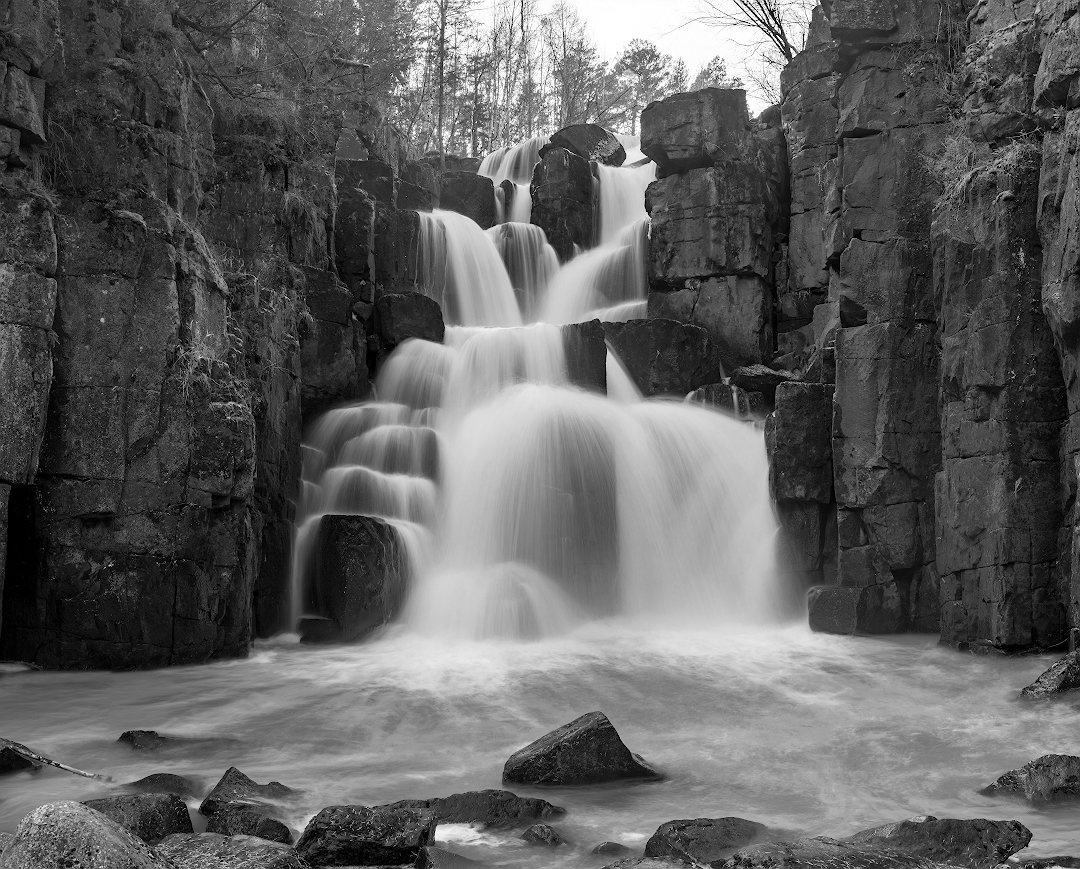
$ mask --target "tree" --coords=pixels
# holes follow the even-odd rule
[[[738,28],[755,32],[762,43],[764,50],[762,54],[776,64],[781,66],[791,61],[798,52],[802,50],[809,23],[810,3],[806,0],[701,0],[704,12],[698,19],[714,26]]]
[[[643,108],[651,102],[671,93],[686,89],[688,75],[685,63],[660,52],[653,43],[640,39],[633,39],[617,57],[613,71],[626,92],[626,104],[632,135],[637,132],[637,120]]]
[[[742,87],[742,79],[729,76],[725,59],[719,56],[715,56],[697,73],[690,87],[691,90],[698,90],[709,87],[730,89]]]

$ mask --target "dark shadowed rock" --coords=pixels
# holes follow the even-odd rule
[[[778,386],[789,381],[796,379],[796,375],[786,370],[777,370],[762,364],[756,364],[734,369],[729,376],[729,383],[751,392],[761,392],[771,404],[775,401],[775,394]]]
[[[1048,858],[1033,858],[1009,863],[1010,869],[1052,869],[1052,867],[1062,867],[1062,869],[1080,869],[1080,857],[1064,856],[1057,856]]]
[[[206,831],[231,836],[251,836],[288,845],[293,841],[292,831],[285,824],[249,807],[236,804],[224,804],[210,817]]]
[[[621,843],[608,841],[598,844],[589,853],[605,856],[622,856],[631,853],[631,849]]]
[[[1020,696],[1025,699],[1037,699],[1052,696],[1080,688],[1080,650],[1073,652],[1056,662],[1040,675],[1037,680],[1021,690]]]
[[[1004,773],[993,783],[979,792],[985,795],[1001,795],[1018,797],[1035,804],[1059,801],[1068,801],[1080,799],[1080,757],[1066,755],[1048,754],[1031,761],[1022,767]]]
[[[815,631],[839,634],[885,634],[899,631],[903,623],[903,602],[894,583],[887,585],[879,585],[863,588],[840,586],[820,586],[810,589],[807,595],[810,628]]]
[[[308,865],[287,846],[255,838],[240,836],[232,837],[209,833],[186,835],[179,834],[168,837],[156,847],[157,853],[171,861],[171,865],[179,869],[308,869]]]
[[[454,794],[447,797],[422,800],[406,800],[376,807],[390,810],[402,808],[433,811],[438,823],[470,823],[492,828],[512,827],[547,818],[560,817],[567,811],[540,798],[518,796],[509,791],[492,789]]]
[[[646,857],[673,857],[698,863],[713,864],[741,847],[762,839],[767,832],[767,826],[756,822],[736,817],[725,817],[716,819],[672,820],[661,825],[646,844],[644,853]]]
[[[315,866],[386,865],[413,863],[432,839],[437,822],[433,811],[402,808],[376,808],[356,806],[332,806],[323,809],[309,822],[296,846],[297,855]]]
[[[201,813],[208,816],[212,815],[226,805],[240,805],[252,807],[259,807],[288,797],[293,793],[292,789],[274,780],[262,786],[236,768],[230,767],[198,808]]]
[[[127,745],[132,749],[138,751],[153,751],[175,744],[181,740],[172,737],[164,736],[153,730],[130,730],[121,734],[117,741]]]
[[[533,203],[531,222],[543,229],[550,245],[556,252],[561,262],[565,262],[574,256],[575,246],[589,248],[593,245],[597,210],[593,175],[588,161],[562,148],[555,148],[545,154],[535,166],[531,184]]]
[[[557,830],[546,824],[536,824],[526,829],[522,835],[521,838],[528,843],[534,845],[557,846],[564,843],[564,840]]]
[[[492,227],[496,222],[494,184],[490,178],[471,172],[463,172],[449,171],[441,175],[440,208],[457,212],[471,218],[484,229]]]
[[[591,712],[549,733],[513,754],[506,762],[503,773],[503,781],[539,785],[560,785],[591,784],[626,779],[658,779],[659,774],[627,749],[613,726],[602,712]]]
[[[940,819],[930,816],[921,816],[862,831],[842,840],[871,849],[893,850],[939,862],[971,869],[988,869],[1006,861],[1011,856],[1028,845],[1032,837],[1031,831],[1017,821],[994,821],[983,819]]]
[[[145,842],[103,815],[80,803],[65,801],[40,806],[22,819],[11,842],[3,852],[3,869],[45,869],[49,867],[66,867],[70,869],[171,869],[171,864],[159,858]]]
[[[575,124],[563,128],[553,134],[548,145],[541,149],[540,154],[541,158],[551,148],[563,148],[585,159],[612,166],[620,166],[624,163],[626,156],[625,150],[615,135],[596,124]]]
[[[606,394],[607,384],[606,365],[607,355],[606,336],[602,325],[598,319],[582,323],[563,325],[561,329],[569,382],[581,388]]]
[[[770,462],[770,486],[775,500],[815,501],[826,505],[832,500],[833,488],[832,459],[832,388],[821,384],[784,382],[775,387],[775,410],[766,423],[766,441]]]
[[[130,783],[126,787],[144,793],[156,793],[175,794],[181,797],[194,797],[202,791],[202,787],[190,778],[170,773],[155,773]]]
[[[418,292],[383,294],[375,301],[375,320],[376,330],[384,349],[388,351],[408,339],[415,338],[439,343],[443,341],[445,330],[442,310],[435,300]]]
[[[193,833],[193,828],[187,807],[182,798],[172,793],[149,793],[145,794],[126,794],[84,801],[84,805],[97,811],[150,844],[174,833]]]
[[[301,624],[301,635],[304,642],[349,641],[362,638],[389,621],[397,612],[403,599],[408,573],[407,555],[398,530],[391,524],[378,518],[354,515],[326,515],[320,521],[316,554],[315,592],[320,612],[327,620]]]
[[[694,389],[721,380],[719,366],[713,343],[704,328],[662,318],[652,318],[644,320],[633,320],[622,323],[604,323],[603,328],[615,352],[633,381],[644,396],[667,395],[682,397]]]
[[[38,768],[38,764],[8,746],[0,746],[0,775]]]

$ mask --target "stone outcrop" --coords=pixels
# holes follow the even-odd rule
[[[633,320],[622,323],[604,323],[603,328],[608,340],[639,391],[646,397],[660,395],[682,397],[701,386],[720,380],[720,368],[715,347],[706,329],[671,319],[654,317],[646,320]]]
[[[1020,695],[1022,699],[1039,699],[1059,695],[1080,688],[1080,651],[1074,651],[1055,663],[1040,675],[1037,680],[1022,689]]]
[[[535,785],[568,785],[591,784],[628,779],[654,779],[660,776],[639,757],[631,753],[623,743],[614,727],[603,713],[593,711],[541,737],[513,754],[504,764],[503,781]]]
[[[325,807],[309,822],[296,846],[296,853],[309,864],[320,866],[398,865],[415,863],[433,838],[436,825],[435,815],[432,811],[404,808],[374,808],[353,805]]]
[[[594,246],[598,212],[597,189],[589,161],[563,148],[554,148],[545,154],[535,168],[531,184],[532,206],[531,222],[544,230],[548,241],[562,263],[573,257],[576,248],[586,249]]]
[[[596,124],[585,123],[567,126],[555,132],[551,137],[548,144],[541,148],[540,153],[541,158],[552,149],[562,148],[586,160],[613,166],[621,166],[626,158],[625,149],[616,136],[604,128]]]
[[[971,869],[993,869],[1027,846],[1033,837],[1031,831],[1018,821],[994,821],[983,819],[941,819],[931,816],[921,816],[862,831],[842,840],[866,848],[898,851],[953,866]]]
[[[714,819],[674,820],[662,824],[647,842],[644,853],[644,857],[678,858],[697,864],[713,865],[721,862],[737,849],[763,839],[767,833],[766,825],[736,817]]]
[[[1021,798],[1032,804],[1080,800],[1080,757],[1066,755],[1048,754],[1033,760],[1021,767],[1004,773],[990,785],[979,792],[991,796],[1008,796]]]

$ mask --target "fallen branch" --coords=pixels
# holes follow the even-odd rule
[[[48,765],[82,777],[108,782],[114,781],[111,777],[101,774],[87,772],[39,754],[19,743],[0,737],[0,750],[8,750],[35,764],[42,765]]]

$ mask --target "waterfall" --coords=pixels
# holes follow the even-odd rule
[[[535,165],[539,160],[539,151],[549,140],[549,136],[539,135],[514,145],[501,148],[485,156],[478,170],[479,174],[492,178],[497,187],[505,179],[517,184],[529,185]]]
[[[761,432],[717,412],[691,403],[644,400],[618,358],[608,349],[608,395],[582,391],[570,384],[560,323],[643,317],[647,294],[646,261],[649,225],[642,201],[655,168],[650,164],[622,169],[599,167],[602,244],[561,266],[538,226],[507,222],[485,232],[464,216],[437,211],[421,216],[416,286],[441,304],[448,324],[444,344],[408,339],[382,364],[374,387],[379,400],[330,411],[320,419],[307,442],[294,576],[295,614],[312,605],[307,574],[320,516],[330,513],[369,514],[392,521],[406,536],[413,578],[400,619],[407,629],[431,636],[522,639],[563,633],[586,621],[611,617],[715,626],[771,622],[786,602],[774,565],[775,522],[767,490],[768,469]],[[484,173],[514,183],[531,171],[542,138],[486,157]]]

